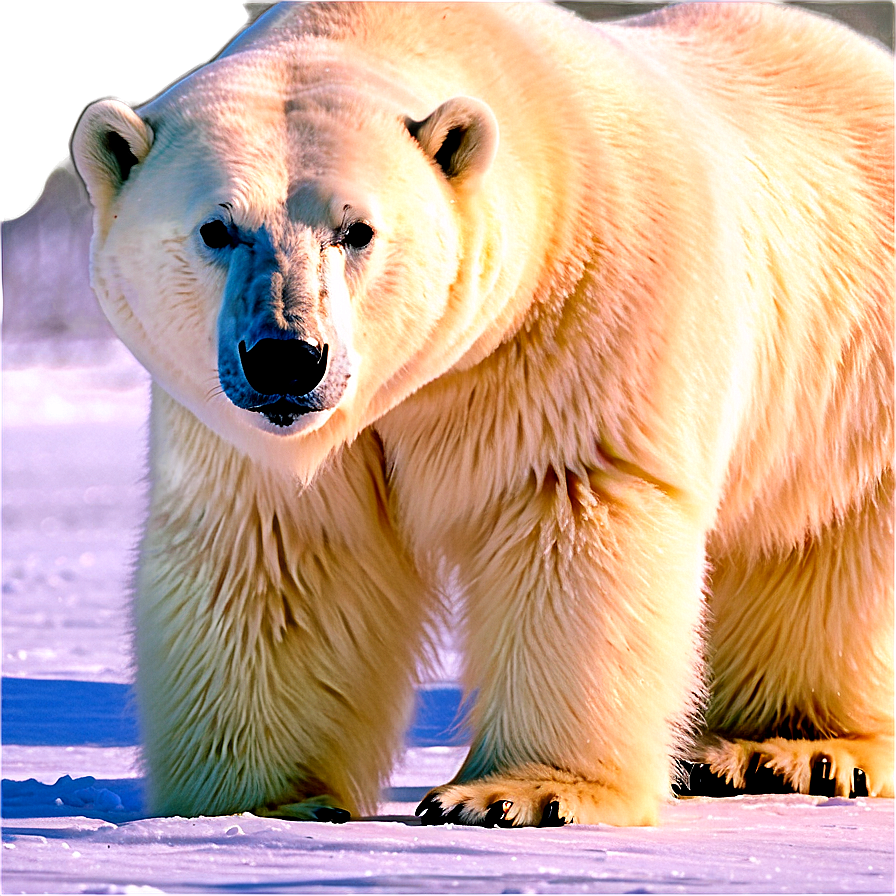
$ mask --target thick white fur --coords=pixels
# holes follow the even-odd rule
[[[474,744],[458,779],[434,797],[474,823],[502,799],[516,823],[536,823],[551,800],[567,820],[652,823],[703,697],[703,652],[709,657],[707,726],[717,737],[702,755],[736,780],[754,753],[787,728],[823,746],[779,745],[779,766],[804,790],[815,755],[862,756],[872,792],[893,795],[892,527],[893,91],[889,57],[836,24],[772,5],[698,4],[599,29],[544,5],[337,4],[275,7],[214,61],[139,111],[146,133],[115,103],[89,109],[74,138],[75,157],[97,207],[92,276],[110,320],[154,376],[150,514],[140,556],[135,609],[138,685],[154,809],[187,814],[262,809],[303,817],[318,804],[369,812],[400,741],[418,657],[438,604],[438,571],[452,570],[463,591]],[[306,245],[290,192],[304,177],[337,201],[364,203],[378,226],[365,266],[346,266],[343,324],[356,359],[352,387],[337,408],[284,435],[266,429],[217,390],[215,328],[224,276],[196,253],[194,230],[217,202],[231,201],[246,228],[264,223],[290,246]],[[472,96],[492,109],[500,133],[473,177],[449,183],[396,121],[420,121],[452,96]],[[107,124],[130,136],[139,166],[118,191],[96,140]]]

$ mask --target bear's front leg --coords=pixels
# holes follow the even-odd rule
[[[475,739],[463,767],[452,782],[431,792],[418,809],[425,823],[552,825],[567,822],[639,825],[655,823],[660,802],[669,796],[673,752],[680,746],[701,685],[699,637],[704,569],[704,536],[696,509],[673,491],[616,471],[579,474],[566,470],[532,483],[461,542],[469,545],[467,554],[459,559],[468,605],[469,685],[478,692],[471,720]]]
[[[411,704],[417,657],[429,606],[426,591],[390,526],[379,443],[365,433],[303,491],[291,477],[264,472],[215,437],[194,418],[156,389],[153,399],[150,515],[140,554],[135,609],[138,706],[142,730],[151,812],[169,815],[221,814],[246,811],[289,817],[334,820],[375,810],[380,788],[400,747]]]

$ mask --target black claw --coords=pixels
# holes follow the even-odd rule
[[[714,774],[708,763],[694,763],[687,762],[682,763],[684,775],[682,780],[673,785],[674,792],[679,796],[702,796],[718,798],[733,796],[743,792],[730,783],[726,782],[723,776]]]
[[[421,825],[437,825],[445,823],[444,811],[438,799],[433,795],[428,795],[421,801],[414,813],[421,818]]]
[[[415,815],[419,816],[433,807],[439,805],[434,796],[428,794],[419,804],[415,811]]]
[[[505,827],[512,825],[506,821],[506,816],[513,804],[510,800],[498,800],[490,805],[482,821],[482,826],[489,827]]]
[[[463,807],[462,803],[454,806],[447,812],[443,814],[443,823],[448,824],[459,824],[463,823],[461,820],[461,812]]]
[[[682,763],[684,774],[682,780],[673,784],[673,791],[679,796],[693,796],[724,797],[733,796],[743,792],[730,783],[726,782],[723,776],[713,773],[708,763]]]
[[[538,827],[558,827],[566,824],[567,820],[559,815],[559,803],[556,799],[546,804]]]
[[[436,807],[432,807],[419,817],[422,825],[440,825],[445,823],[443,814],[440,808]]]
[[[867,779],[866,774],[863,769],[858,768],[854,769],[852,791],[850,797],[868,797]]]
[[[349,821],[351,816],[350,812],[344,809],[337,807],[321,806],[314,809],[312,813],[315,820],[321,822],[328,822],[340,824]]]
[[[809,793],[813,795],[827,797],[833,797],[836,793],[836,781],[831,775],[832,764],[828,756],[822,755],[816,759],[813,764],[809,788]]]
[[[462,808],[461,804],[454,806],[450,809],[446,810],[435,796],[425,797],[414,813],[419,816],[423,825],[435,825],[461,823],[460,816]]]
[[[761,755],[755,754],[745,775],[745,791],[749,794],[776,794],[793,793],[793,787],[786,782],[783,777],[764,764],[764,760]]]

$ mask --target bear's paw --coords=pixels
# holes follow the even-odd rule
[[[534,765],[465,782],[451,783],[431,790],[415,810],[424,825],[451,824],[473,825],[486,827],[557,826],[573,823],[581,824],[650,825],[657,823],[655,806],[649,806],[608,785],[589,780],[548,766]]]
[[[893,798],[894,792],[894,745],[892,736],[860,736],[811,740],[776,738],[760,741],[737,739],[720,739],[704,746],[698,756],[711,773],[738,791],[757,793],[785,790],[806,794],[846,797],[867,795]],[[699,795],[699,789],[692,789],[691,795]]]
[[[336,800],[327,795],[320,795],[296,802],[277,804],[269,804],[255,809],[253,814],[263,817],[268,817],[292,820],[343,823],[351,819],[351,813],[337,804]]]

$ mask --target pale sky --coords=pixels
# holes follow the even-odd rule
[[[0,220],[21,216],[36,201],[50,172],[68,156],[68,142],[81,111],[92,100],[113,95],[133,105],[144,101],[189,70],[212,57],[247,20],[240,0],[122,0],[71,0],[41,4],[18,0],[0,0],[0,93],[4,123],[0,143]]]

